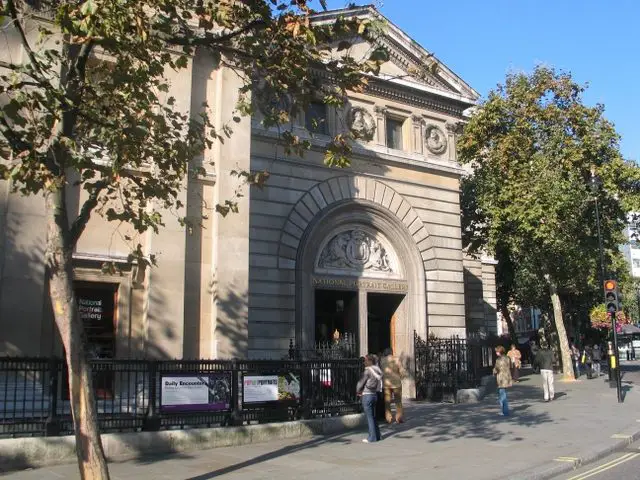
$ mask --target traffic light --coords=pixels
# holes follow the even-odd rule
[[[607,280],[604,282],[605,304],[606,310],[611,316],[615,318],[616,313],[621,310],[620,299],[617,282],[614,280]]]

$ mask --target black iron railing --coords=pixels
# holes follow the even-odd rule
[[[313,359],[316,360],[321,359],[325,360],[350,359],[358,358],[358,353],[356,335],[346,332],[338,338],[334,340],[316,342],[313,348],[302,348],[295,345],[293,339],[290,339],[289,350],[289,360]]]
[[[493,347],[488,343],[478,339],[450,338],[440,338],[430,337],[425,341],[414,332],[416,398],[436,401],[447,400],[454,400],[458,390],[464,388],[471,388],[479,386],[483,376],[490,374],[493,366]]]
[[[101,432],[115,432],[238,425],[330,416],[359,412],[360,408],[354,389],[363,368],[359,359],[280,360],[178,360],[166,361],[144,360],[92,360],[93,384]],[[0,437],[65,435],[73,432],[66,366],[63,360],[55,358],[21,358],[1,357],[0,362]]]

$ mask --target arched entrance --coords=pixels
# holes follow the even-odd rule
[[[413,357],[413,333],[415,329],[423,336],[426,331],[426,301],[424,269],[420,253],[408,230],[394,214],[367,200],[350,199],[333,204],[317,214],[305,231],[301,239],[296,262],[296,331],[298,343],[308,349],[317,341],[330,339],[337,328],[341,334],[348,332],[356,335],[359,354],[378,353],[390,346],[397,355],[408,359]]]

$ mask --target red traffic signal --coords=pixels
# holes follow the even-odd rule
[[[614,280],[606,280],[604,283],[604,287],[605,291],[612,291],[617,289],[617,282]]]

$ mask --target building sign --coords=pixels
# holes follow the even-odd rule
[[[250,375],[243,376],[243,403],[256,403],[289,400],[297,401],[300,397],[300,383],[299,376],[291,373],[284,375],[264,375],[260,376]]]
[[[175,374],[161,375],[161,411],[166,412],[189,411],[221,411],[231,409],[231,373],[217,373],[215,374],[196,375],[190,374]]]
[[[90,282],[74,282],[74,287],[79,316],[83,324],[85,339],[85,346],[89,359],[115,359],[116,343],[116,326],[117,284]],[[92,381],[96,397],[100,399],[113,399],[114,375],[112,371],[93,371],[92,376]],[[68,391],[64,389],[63,394],[68,396]]]
[[[342,278],[328,277],[316,277],[312,278],[312,284],[314,288],[330,288],[360,290],[373,290],[391,292],[406,293],[408,290],[407,282],[387,280],[365,279]]]
[[[89,357],[95,359],[106,359],[115,358],[115,285],[97,283],[93,284],[86,282],[76,282],[75,291],[79,315],[82,322],[86,336],[86,344]]]

